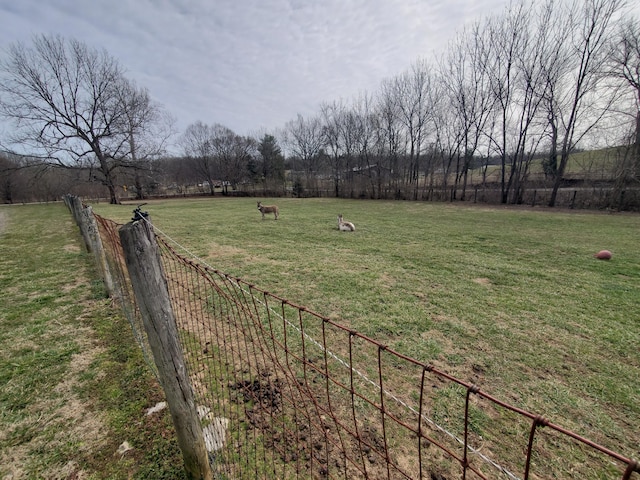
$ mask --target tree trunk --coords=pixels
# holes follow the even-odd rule
[[[107,185],[109,192],[110,200],[110,204],[120,204],[119,199],[118,199],[115,187],[113,184],[113,182],[109,182]]]
[[[556,172],[554,183],[548,206],[550,207],[554,207],[556,203],[557,195],[564,173],[567,164],[568,162],[569,154],[563,147],[560,163]]]
[[[136,169],[135,177],[136,199],[139,200],[143,200],[144,198],[144,193],[139,173]]]

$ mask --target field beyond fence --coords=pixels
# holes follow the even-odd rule
[[[202,436],[214,478],[372,478],[441,479],[464,478],[565,478],[570,471],[573,478],[637,478],[639,463],[562,427],[552,419],[518,408],[471,383],[455,377],[432,364],[420,362],[337,321],[221,271],[183,250],[174,240],[153,227],[141,211],[133,223],[144,224],[153,236],[175,324]],[[139,342],[157,375],[152,359],[158,357],[148,342],[148,324],[140,311],[122,245],[122,225],[96,214],[76,197],[65,198],[78,223],[88,248],[94,253],[111,296],[120,302]],[[434,399],[447,396],[446,406]]]

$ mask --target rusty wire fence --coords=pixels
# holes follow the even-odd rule
[[[202,428],[215,478],[350,478],[429,479],[638,478],[639,463],[554,424],[548,419],[513,406],[433,366],[416,361],[330,319],[251,284],[216,270],[155,229],[157,243]],[[94,214],[116,288],[112,295],[118,299],[148,360],[152,358],[128,276],[115,222]]]

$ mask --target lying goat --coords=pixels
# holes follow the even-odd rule
[[[355,231],[355,227],[353,223],[346,221],[343,220],[343,218],[342,214],[338,214],[338,227],[340,231]]]
[[[265,218],[265,214],[269,213],[273,213],[276,221],[278,219],[279,213],[278,207],[275,205],[266,206],[262,205],[262,203],[258,201],[257,204],[257,209],[261,212],[263,221]]]

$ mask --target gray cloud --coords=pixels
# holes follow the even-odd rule
[[[0,0],[4,28],[0,33],[0,48],[16,41],[29,42],[33,34],[54,33],[76,38],[92,46],[104,48],[126,68],[129,77],[148,89],[153,97],[177,117],[180,130],[197,120],[212,124],[220,123],[243,135],[262,129],[272,131],[301,114],[306,116],[318,113],[321,102],[352,98],[364,91],[375,92],[383,79],[399,74],[419,58],[445,52],[447,43],[462,26],[484,15],[501,12],[507,0],[130,0],[106,1],[52,0],[46,3],[39,0]]]

